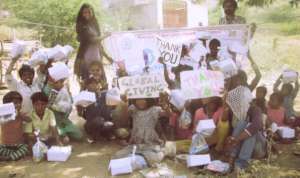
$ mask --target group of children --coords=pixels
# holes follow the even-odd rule
[[[192,144],[192,137],[200,120],[212,119],[216,126],[215,131],[205,138],[209,147],[220,153],[228,153],[228,161],[241,168],[246,167],[248,161],[256,152],[261,158],[265,156],[266,147],[262,146],[257,150],[257,143],[265,144],[264,139],[269,131],[273,122],[279,126],[287,126],[293,128],[299,127],[300,120],[293,108],[294,102],[299,90],[298,80],[293,84],[285,82],[279,90],[282,79],[281,75],[274,85],[274,90],[267,102],[266,97],[268,93],[267,88],[263,86],[257,87],[261,76],[258,68],[252,58],[248,55],[256,76],[250,84],[247,83],[247,76],[244,71],[240,71],[235,75],[225,81],[225,92],[224,97],[212,97],[187,101],[183,107],[179,107],[171,103],[172,91],[180,88],[180,72],[194,69],[189,66],[181,64],[177,67],[173,67],[172,71],[175,75],[175,79],[171,80],[166,66],[164,63],[164,76],[171,94],[163,93],[159,98],[145,99],[128,99],[124,95],[120,101],[111,103],[106,94],[112,90],[108,86],[102,64],[98,61],[91,62],[89,69],[89,76],[80,81],[80,88],[96,94],[96,102],[85,107],[76,105],[78,115],[86,120],[84,127],[87,137],[87,142],[92,143],[104,138],[110,140],[118,139],[123,146],[132,145],[158,145],[163,147],[165,141],[172,140],[178,143]],[[73,108],[73,101],[67,84],[68,76],[59,77],[49,71],[57,65],[51,58],[47,63],[39,64],[37,70],[28,65],[23,64],[18,71],[20,80],[14,78],[12,72],[15,65],[20,56],[13,59],[6,73],[6,83],[10,91],[3,98],[3,103],[14,103],[17,113],[16,119],[1,125],[1,133],[0,160],[17,160],[31,153],[31,147],[36,141],[35,131],[39,130],[39,139],[49,146],[69,144],[70,139],[80,141],[83,137],[83,133],[69,118]],[[275,132],[271,137],[277,140],[284,140]],[[207,60],[201,62],[208,63],[212,61],[209,56],[215,55],[212,49],[212,54],[208,54]],[[186,124],[181,123],[182,117],[189,118],[190,122]],[[123,77],[127,72],[119,70],[118,77]],[[251,98],[251,92],[256,89],[256,99]],[[212,41],[216,44],[210,44],[211,48],[218,47],[217,41]],[[189,152],[186,150],[177,148],[177,152]],[[212,69],[208,64],[206,69]],[[125,153],[129,155],[130,151]]]

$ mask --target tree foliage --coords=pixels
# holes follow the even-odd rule
[[[82,0],[3,0],[4,7],[13,13],[17,20],[15,25],[25,26],[37,30],[41,38],[43,43],[47,46],[52,46],[56,44],[69,44],[76,45],[76,40],[75,23],[77,14],[82,3]],[[29,22],[37,23],[38,24],[22,23],[22,21]],[[95,7],[95,4],[92,0],[91,2]],[[44,25],[40,24],[47,24],[50,26]],[[97,10],[98,8],[94,8]]]
[[[267,6],[275,2],[275,0],[241,0],[239,1],[243,1],[247,4],[245,5],[252,6],[256,6],[260,7]]]

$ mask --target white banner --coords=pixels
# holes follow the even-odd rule
[[[126,77],[123,77],[118,80],[119,86],[120,89],[122,93],[126,93],[128,98],[155,98],[159,97],[159,93],[163,91],[167,86],[162,74],[147,74],[143,75],[139,75]]]
[[[223,91],[224,87],[224,77],[223,73],[217,71],[203,70],[197,70],[193,71],[189,71],[181,72],[180,76],[181,82],[181,89],[183,93],[183,94],[187,99],[191,99],[206,98],[216,96],[221,96],[221,92]]]
[[[194,28],[171,29],[157,30],[144,30],[138,31],[116,32],[109,37],[105,39],[104,44],[106,50],[111,57],[116,61],[125,61],[127,71],[137,70],[142,71],[145,66],[148,66],[151,71],[160,71],[164,68],[158,63],[158,59],[161,55],[157,45],[157,36],[173,43],[183,43],[187,45],[191,54],[187,54],[191,57],[196,57],[195,61],[199,61],[200,55],[205,55],[205,48],[207,49],[210,40],[217,39],[222,43],[220,48],[225,50],[230,49],[237,53],[245,53],[245,48],[248,48],[249,30],[247,25],[223,25],[221,26],[200,27]],[[203,43],[197,39],[206,39],[206,46],[198,46]],[[236,48],[237,44],[241,46],[240,48]],[[201,49],[200,54],[196,53]],[[193,50],[194,46],[198,50]],[[195,45],[196,42],[199,45]]]

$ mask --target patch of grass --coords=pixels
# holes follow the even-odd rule
[[[283,34],[284,35],[289,36],[296,35],[300,34],[300,23],[296,23],[297,22],[293,23],[284,23],[280,24],[279,28],[280,30]]]

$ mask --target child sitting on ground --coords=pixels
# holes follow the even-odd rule
[[[71,138],[75,140],[79,140],[83,137],[82,133],[78,127],[74,125],[70,119],[69,120],[69,116],[72,110],[72,98],[64,83],[67,78],[66,77],[62,78],[61,77],[57,78],[57,75],[55,78],[57,79],[53,79],[55,74],[51,74],[49,73],[48,77],[48,81],[45,87],[44,87],[43,91],[49,99],[48,107],[52,110],[55,115],[58,131],[60,136],[63,137],[63,141],[65,144],[69,142],[70,138]]]
[[[16,91],[20,93],[22,97],[23,101],[22,102],[21,112],[27,115],[31,114],[32,108],[32,104],[30,98],[33,93],[38,92],[41,90],[40,85],[34,78],[35,73],[34,69],[27,65],[22,65],[18,72],[21,81],[17,81],[12,74],[12,70],[20,56],[17,57],[12,59],[12,60],[6,72],[6,73],[5,77],[7,86],[10,91]]]
[[[133,129],[132,127],[131,137],[129,143],[132,144],[140,144],[159,145],[163,143],[163,141],[159,136],[159,134],[156,129],[159,123],[159,118],[165,116],[167,116],[166,112],[163,111],[162,108],[154,105],[153,99],[135,99],[134,101],[133,99],[133,103],[128,109],[128,115],[133,118],[132,119]]]
[[[41,92],[37,92],[32,95],[31,98],[33,105],[34,110],[32,112],[30,116],[32,122],[26,123],[24,130],[24,131],[26,135],[27,142],[31,147],[36,141],[36,137],[35,139],[34,131],[39,130],[39,136],[41,140],[42,141],[47,145],[49,146],[57,144],[61,144],[57,131],[56,124],[55,116],[53,112],[49,109],[47,108],[48,102],[48,98],[45,94]]]
[[[15,105],[16,111],[16,116],[15,120],[10,121],[1,125],[1,138],[2,144],[0,144],[0,161],[14,161],[18,160],[22,158],[28,154],[28,147],[25,143],[24,145],[23,128],[23,123],[28,122],[29,122],[29,118],[20,112],[22,103],[22,97],[18,92],[12,91],[4,95],[3,99],[3,103],[11,103],[11,102]]]
[[[214,133],[210,136],[206,138],[208,145],[215,145],[216,143],[216,150],[218,151],[222,151],[225,140],[229,133],[229,119],[226,118],[226,121],[225,118],[225,114],[229,114],[227,113],[223,114],[224,110],[222,106],[223,102],[221,98],[217,97],[210,97],[212,98],[207,98],[203,99],[203,102],[204,106],[196,111],[193,122],[193,128],[195,131],[197,126],[199,122],[199,121],[207,119],[213,119],[214,122],[217,127],[217,128]]]
[[[294,126],[300,126],[300,119],[297,115],[296,117],[296,113],[294,109],[294,104],[295,98],[296,98],[299,91],[299,83],[298,79],[295,83],[295,87],[290,83],[283,84],[281,90],[279,91],[278,87],[279,87],[282,81],[282,74],[277,80],[275,84],[274,85],[274,89],[273,87],[274,92],[280,92],[283,97],[283,108],[285,109],[286,113],[285,117],[289,119],[290,119],[294,120],[292,121]]]
[[[114,127],[113,122],[112,124],[111,112],[110,108],[107,107],[105,103],[106,101],[106,94],[107,93],[103,92],[100,93],[100,89],[98,83],[98,81],[94,78],[90,78],[85,80],[85,84],[86,88],[89,92],[94,92],[96,95],[96,103],[90,105],[84,108],[80,106],[77,106],[78,113],[82,113],[80,114],[86,121],[84,128],[85,130],[88,135],[88,142],[91,143],[96,142],[94,141],[99,140],[100,136],[103,136],[108,139],[114,139],[113,131]]]
[[[98,61],[93,61],[89,66],[89,71],[88,69],[89,76],[85,77],[83,80],[83,85],[85,80],[92,77],[95,78],[99,86],[99,88],[102,92],[102,90],[106,90],[108,89],[108,85],[106,79],[105,72],[102,63]],[[81,87],[84,89],[86,86]]]
[[[255,105],[256,103],[256,107],[257,105],[262,111],[262,112],[266,114],[267,110],[267,105],[265,97],[266,97],[267,93],[267,88],[263,86],[259,86],[261,87],[257,87],[256,90],[256,97],[253,101]]]

